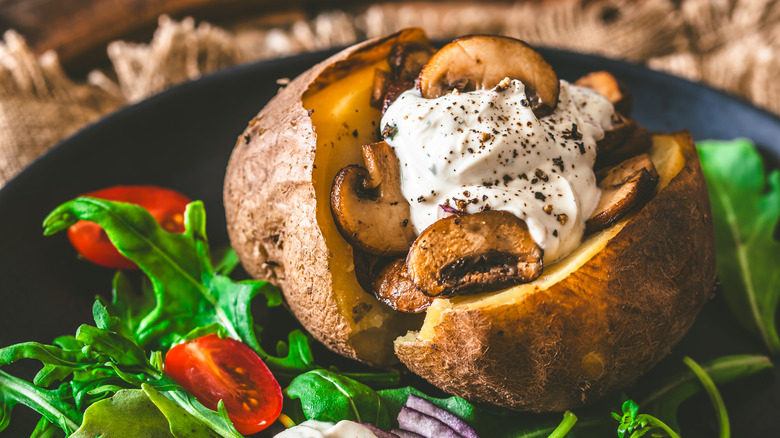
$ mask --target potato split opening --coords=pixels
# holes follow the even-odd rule
[[[421,30],[409,30],[351,47],[300,75],[261,111],[238,140],[227,170],[224,195],[230,241],[250,275],[280,284],[292,311],[313,335],[333,351],[380,367],[401,360],[410,370],[445,391],[475,402],[486,402],[518,410],[545,412],[576,408],[626,386],[659,361],[681,339],[712,292],[715,276],[714,234],[706,187],[690,134],[655,135],[649,153],[660,177],[649,202],[608,228],[588,236],[575,251],[557,263],[546,266],[541,276],[532,282],[492,292],[436,299],[423,315],[394,311],[359,286],[352,247],[342,237],[331,214],[329,198],[334,175],[347,165],[363,163],[362,146],[380,140],[377,130],[382,110],[371,105],[376,70],[391,71],[387,58],[397,43],[427,42]]]
[[[390,42],[381,45],[375,46],[330,67],[303,93],[302,104],[309,112],[317,137],[317,146],[313,170],[317,207],[317,220],[331,254],[328,262],[334,289],[338,291],[339,311],[342,315],[353,315],[353,308],[360,307],[368,310],[358,318],[352,317],[350,323],[354,336],[349,340],[363,358],[375,364],[387,364],[397,361],[392,350],[392,340],[408,330],[420,326],[421,316],[405,314],[391,310],[364,291],[358,283],[353,270],[353,250],[338,231],[330,209],[330,192],[334,177],[341,169],[351,164],[364,165],[362,146],[379,140],[378,127],[382,110],[370,106],[375,69],[390,70],[387,58],[394,43]],[[418,30],[401,32],[395,39],[399,42],[412,41],[425,36]]]

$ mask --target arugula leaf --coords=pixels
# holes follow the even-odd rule
[[[724,296],[738,321],[759,336],[773,355],[780,353],[780,338],[777,331],[775,317],[780,297],[780,272],[777,268],[777,263],[780,258],[780,243],[774,238],[774,232],[780,218],[780,171],[774,170],[766,177],[761,157],[752,142],[744,138],[731,141],[703,141],[698,143],[698,151],[709,190],[715,227],[719,276]]]
[[[16,404],[23,404],[34,409],[50,422],[56,424],[67,434],[74,432],[82,422],[82,412],[71,402],[72,397],[66,384],[57,389],[51,390],[39,388],[23,380],[10,375],[0,369],[0,431],[6,428],[10,422],[11,411]]]
[[[690,357],[685,357],[683,361],[697,377],[707,393],[715,409],[719,425],[720,435],[721,438],[730,438],[730,425],[727,412],[722,398],[714,382],[704,369]]]
[[[50,235],[66,229],[79,220],[87,220],[98,223],[103,228],[118,251],[136,263],[152,282],[156,298],[156,307],[141,321],[136,337],[142,346],[157,340],[168,330],[175,331],[188,316],[197,314],[203,305],[204,297],[199,293],[192,293],[193,288],[198,291],[203,287],[200,282],[200,266],[194,246],[192,221],[199,218],[197,205],[190,204],[185,212],[185,234],[173,234],[163,230],[147,210],[137,205],[85,197],[80,197],[62,204],[50,213],[44,220],[44,235]]]
[[[183,410],[223,438],[244,438],[236,430],[228,416],[223,401],[218,402],[218,411],[214,411],[202,405],[195,397],[190,394],[168,377],[164,376],[163,378],[153,384],[143,384],[142,388],[148,395],[158,391],[184,409]],[[155,398],[157,404],[161,404],[161,401]]]
[[[42,417],[37,424],[35,428],[31,434],[30,438],[65,438],[65,434],[57,425],[50,422],[46,418]]]
[[[25,342],[0,349],[0,366],[12,363],[22,359],[34,359],[40,361],[44,366],[43,370],[34,378],[34,384],[42,386],[47,386],[56,380],[65,378],[77,369],[81,369],[93,364],[94,360],[86,355],[81,349],[69,350],[34,342]]]
[[[318,369],[303,374],[295,378],[285,391],[286,395],[292,399],[299,399],[306,419],[335,422],[342,420],[349,420],[373,424],[384,430],[389,430],[391,423],[390,416],[382,398],[371,388],[345,376],[323,369]]]
[[[654,429],[659,428],[663,430],[670,438],[679,438],[678,434],[662,421],[657,418],[647,414],[639,414],[639,407],[633,400],[628,400],[623,403],[622,408],[623,413],[622,418],[619,414],[613,413],[612,415],[620,423],[617,429],[617,434],[619,438],[626,438],[624,437],[637,438],[642,437]],[[654,432],[651,436],[661,436]]]
[[[258,295],[265,295],[268,307],[281,304],[281,293],[267,282],[250,280],[236,283],[227,277],[217,274],[211,263],[205,228],[205,211],[200,200],[189,204],[185,212],[185,232],[181,234],[169,233],[160,227],[151,215],[143,208],[132,204],[83,197],[66,202],[50,213],[44,221],[44,234],[50,235],[67,228],[78,220],[90,220],[101,225],[116,248],[124,255],[136,263],[151,281],[156,304],[150,310],[148,293],[135,300],[121,300],[120,297],[132,296],[127,283],[121,276],[115,279],[115,299],[111,306],[132,321],[126,328],[133,330],[139,345],[167,349],[177,338],[201,326],[219,322],[231,337],[241,340],[257,351],[260,350],[250,309],[252,299]],[[219,268],[228,272],[231,268],[231,257],[227,257],[225,264]]]
[[[211,429],[203,422],[196,418],[179,405],[167,398],[158,391],[149,385],[145,385],[141,388],[148,398],[159,410],[164,415],[168,422],[170,427],[170,431],[177,437],[208,438],[218,438],[221,436]]]
[[[678,432],[677,411],[682,403],[700,391],[702,386],[694,373],[690,369],[674,375],[644,382],[633,390],[638,394],[644,394],[639,403],[646,411],[663,420]],[[774,368],[771,362],[766,356],[742,355],[726,356],[704,363],[700,366],[714,382],[719,385],[734,382],[765,370]]]
[[[133,287],[127,273],[120,270],[114,275],[112,286],[112,299],[110,304],[102,302],[110,313],[117,316],[124,326],[124,329],[117,330],[123,333],[132,333],[134,338],[139,330],[141,322],[145,315],[149,314],[156,306],[156,299],[155,294],[148,280],[145,278],[140,292],[136,292]]]
[[[135,389],[118,391],[113,397],[96,402],[87,408],[84,414],[84,420],[81,426],[70,438],[92,438],[102,436],[109,436],[115,438],[133,438],[143,436],[150,436],[164,438],[174,438],[166,418],[143,391]]]

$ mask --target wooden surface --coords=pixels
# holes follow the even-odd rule
[[[0,0],[0,33],[12,28],[23,35],[32,49],[39,54],[49,49],[56,50],[65,68],[78,70],[79,66],[94,63],[105,56],[105,47],[108,42],[118,39],[147,41],[157,25],[159,14],[167,14],[174,18],[188,16],[215,21],[245,15],[258,15],[279,13],[285,10],[315,11],[321,7],[334,8],[357,2],[348,0],[331,1],[319,0],[286,0],[282,1],[268,0]]]

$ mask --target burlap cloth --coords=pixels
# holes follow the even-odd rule
[[[431,38],[446,38],[471,33],[496,33],[514,36],[537,45],[569,49],[629,60],[705,83],[741,96],[780,115],[780,2],[761,0],[648,0],[635,2],[622,0],[560,0],[544,2],[493,3],[487,2],[386,2],[308,16],[304,13],[290,14],[288,21],[269,26],[262,17],[250,17],[217,26],[188,19],[176,22],[163,15],[151,42],[141,44],[116,41],[106,47],[112,68],[92,71],[86,80],[74,80],[66,76],[54,52],[35,57],[20,34],[8,30],[0,44],[0,187],[42,153],[78,129],[127,104],[146,98],[175,84],[215,70],[242,63],[349,44],[365,38],[383,35],[406,26],[423,26]]]

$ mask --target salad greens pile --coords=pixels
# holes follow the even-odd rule
[[[93,306],[94,325],[82,324],[74,334],[55,338],[51,345],[29,342],[0,348],[0,367],[27,358],[42,364],[31,383],[0,370],[0,432],[9,425],[13,408],[21,403],[42,415],[31,437],[92,437],[104,434],[119,438],[149,435],[164,437],[239,437],[221,403],[216,411],[209,410],[163,372],[163,355],[172,345],[212,333],[241,340],[259,355],[285,389],[282,422],[288,425],[310,419],[335,422],[344,419],[373,424],[387,431],[398,424],[395,419],[411,393],[420,396],[466,420],[482,437],[563,437],[612,436],[636,438],[644,435],[679,437],[677,411],[681,404],[704,388],[714,405],[721,437],[730,437],[728,415],[715,385],[729,383],[774,367],[768,358],[760,355],[725,356],[700,364],[686,357],[675,375],[643,381],[629,389],[631,396],[612,397],[579,413],[536,415],[476,405],[458,397],[436,398],[403,383],[403,375],[396,370],[346,372],[317,363],[309,336],[297,327],[284,339],[262,339],[265,321],[256,321],[254,316],[284,303],[279,290],[265,281],[231,279],[238,261],[231,249],[213,257],[205,231],[205,212],[202,202],[192,202],[185,211],[185,233],[174,235],[163,230],[145,209],[129,204],[82,197],[61,204],[43,221],[46,236],[65,230],[80,219],[98,222],[121,253],[136,263],[144,274],[139,282],[121,270],[114,277],[111,297],[97,297]],[[703,142],[698,146],[709,186],[716,228],[720,278],[723,293],[736,318],[759,335],[773,356],[780,351],[774,317],[780,297],[780,274],[773,265],[780,259],[780,245],[773,235],[780,213],[780,173],[774,171],[766,179],[758,153],[748,141],[742,140],[727,143]],[[620,406],[623,414],[608,413]],[[275,352],[263,346],[275,345]]]
[[[718,266],[718,275],[722,285],[723,294],[737,320],[760,337],[772,355],[780,354],[780,338],[777,333],[775,317],[780,295],[780,272],[777,268],[780,254],[780,243],[776,235],[780,212],[780,171],[774,170],[767,176],[764,170],[761,157],[750,140],[738,139],[730,142],[716,141],[707,141],[698,143],[698,151],[708,187],[715,225]]]

